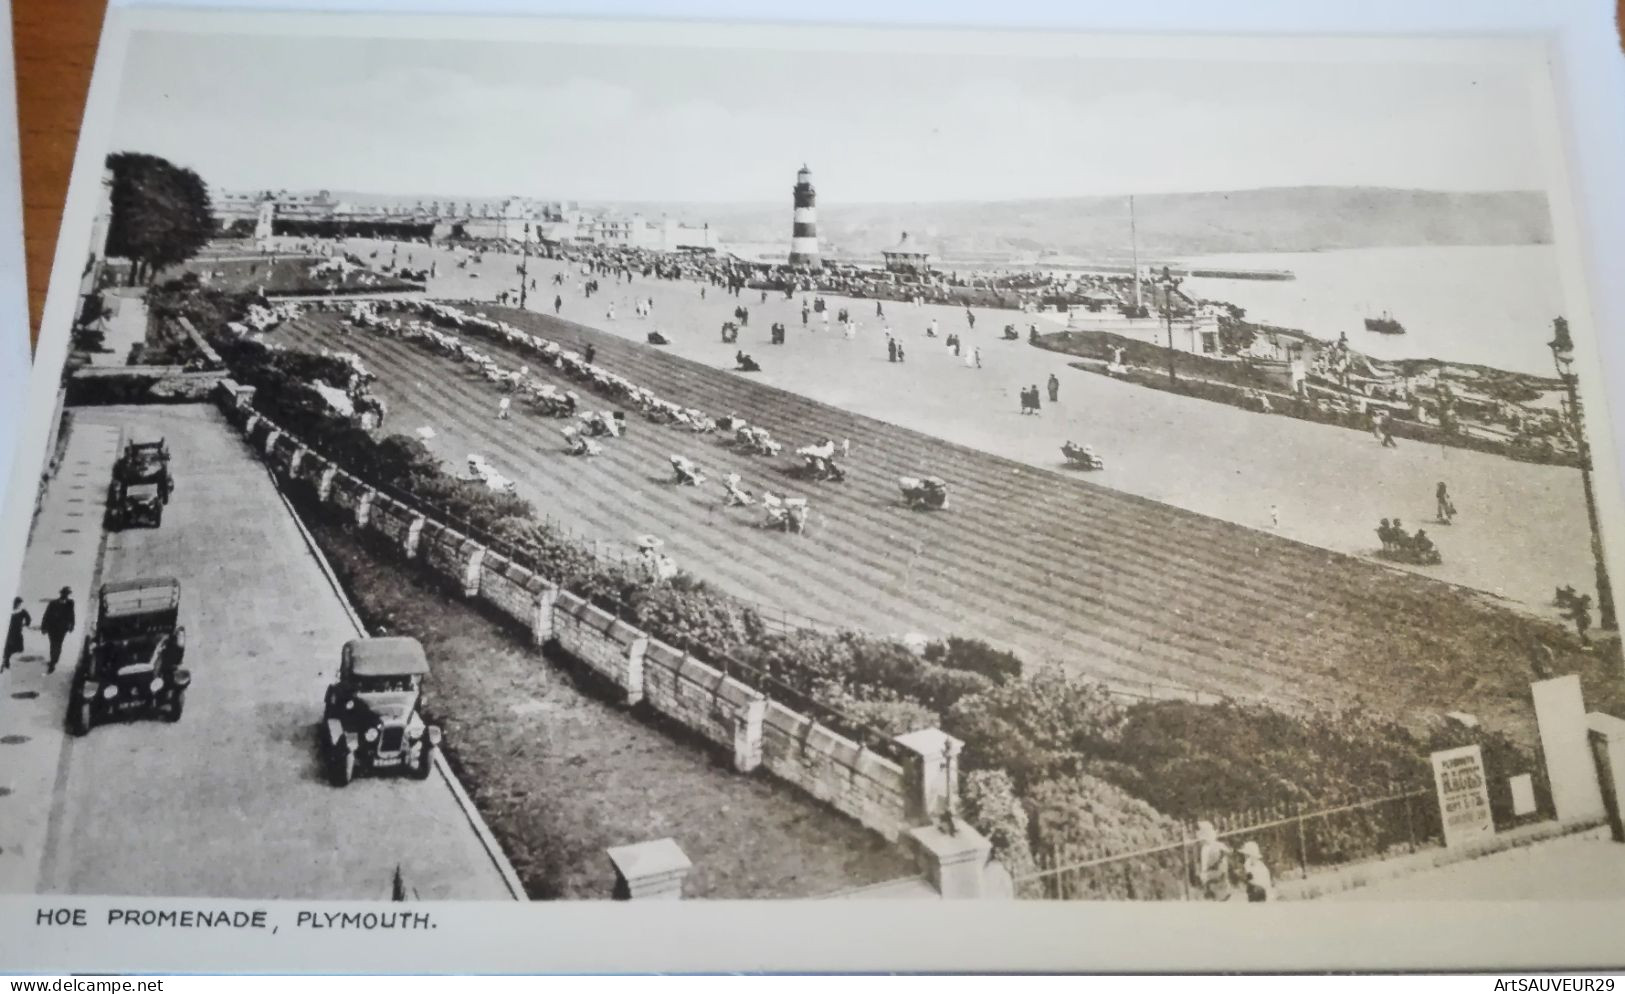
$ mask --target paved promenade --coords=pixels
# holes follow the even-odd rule
[[[1350,890],[1328,897],[1333,900],[1372,901],[1459,900],[1625,900],[1625,844],[1613,842],[1605,828],[1562,837]]]
[[[815,314],[804,329],[797,300],[750,291],[738,298],[692,283],[637,278],[630,286],[600,276],[601,292],[586,300],[576,289],[581,275],[558,262],[532,258],[528,309],[552,315],[555,295],[563,298],[560,317],[640,342],[656,328],[672,341],[665,351],[730,370],[736,348],[751,353],[764,368],[752,378],[837,406],[1046,469],[1060,469],[1063,441],[1093,444],[1108,467],[1087,477],[1096,483],[1337,551],[1368,556],[1379,546],[1374,530],[1381,518],[1401,518],[1409,528],[1425,527],[1443,553],[1444,564],[1415,571],[1504,597],[1553,618],[1552,590],[1567,583],[1589,591],[1592,575],[1580,475],[1572,469],[1524,463],[1463,449],[1406,442],[1386,450],[1370,434],[1242,409],[1140,387],[1072,369],[1067,357],[1025,344],[1028,323],[1047,331],[1061,329],[1063,317],[979,308],[971,330],[963,308],[884,301],[885,318],[875,314],[875,301],[828,296],[832,311],[849,306],[860,328],[851,342]],[[502,291],[518,292],[517,256],[493,253],[459,268],[463,255],[415,244],[399,255],[416,267],[437,264],[429,296],[492,300]],[[1022,417],[1017,392],[1053,374],[1061,380],[1059,405],[1044,401],[1041,417]],[[983,368],[971,368],[924,333],[931,319],[982,352]],[[1460,515],[1451,527],[1434,524],[1434,487],[1447,481]],[[736,346],[721,343],[719,328],[742,302],[752,314]],[[887,363],[885,328],[905,343],[906,363]],[[786,346],[768,345],[769,327],[776,320],[788,326]],[[346,244],[364,259],[385,243],[357,239]],[[638,298],[656,301],[650,319],[636,318],[633,304]],[[1022,341],[999,339],[1006,323],[1017,323]],[[555,273],[564,273],[564,287],[551,285]]]

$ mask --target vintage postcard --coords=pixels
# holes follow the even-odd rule
[[[1546,47],[1534,40],[1134,39],[982,32],[126,13],[112,21],[82,142],[6,524],[12,599],[0,676],[0,885],[41,943],[86,910],[101,929],[416,933],[443,944],[456,915],[533,905],[578,923],[591,903],[683,919],[715,903],[756,920],[953,913],[995,933],[1017,921],[1178,922],[1178,929],[1268,931],[1295,948],[1253,967],[1349,966],[1335,946],[1280,930],[1498,913],[1512,907],[1601,908],[1567,935],[1603,934],[1625,898],[1625,673],[1613,587],[1625,522]],[[1484,930],[1484,963],[1519,960],[1520,948]],[[1094,944],[1058,947],[1062,960],[1119,962]]]

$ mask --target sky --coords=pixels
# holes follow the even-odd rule
[[[193,168],[215,189],[325,189],[454,197],[517,196],[588,201],[775,202],[785,199],[802,162],[812,167],[821,200],[847,202],[963,201],[1321,185],[1360,185],[1452,190],[1540,189],[1544,187],[1524,75],[1508,67],[1456,64],[1258,63],[756,50],[144,33],[133,39],[116,112],[112,149],[151,152]]]

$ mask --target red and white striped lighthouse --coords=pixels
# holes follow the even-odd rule
[[[816,222],[816,194],[808,167],[804,164],[797,174],[797,182],[793,190],[793,229],[789,261],[791,267],[819,268],[821,264],[819,253]]]

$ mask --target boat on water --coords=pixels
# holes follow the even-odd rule
[[[1364,324],[1367,331],[1390,335],[1405,334],[1406,330],[1402,324],[1396,320],[1388,313],[1384,312],[1380,318],[1364,318]]]

